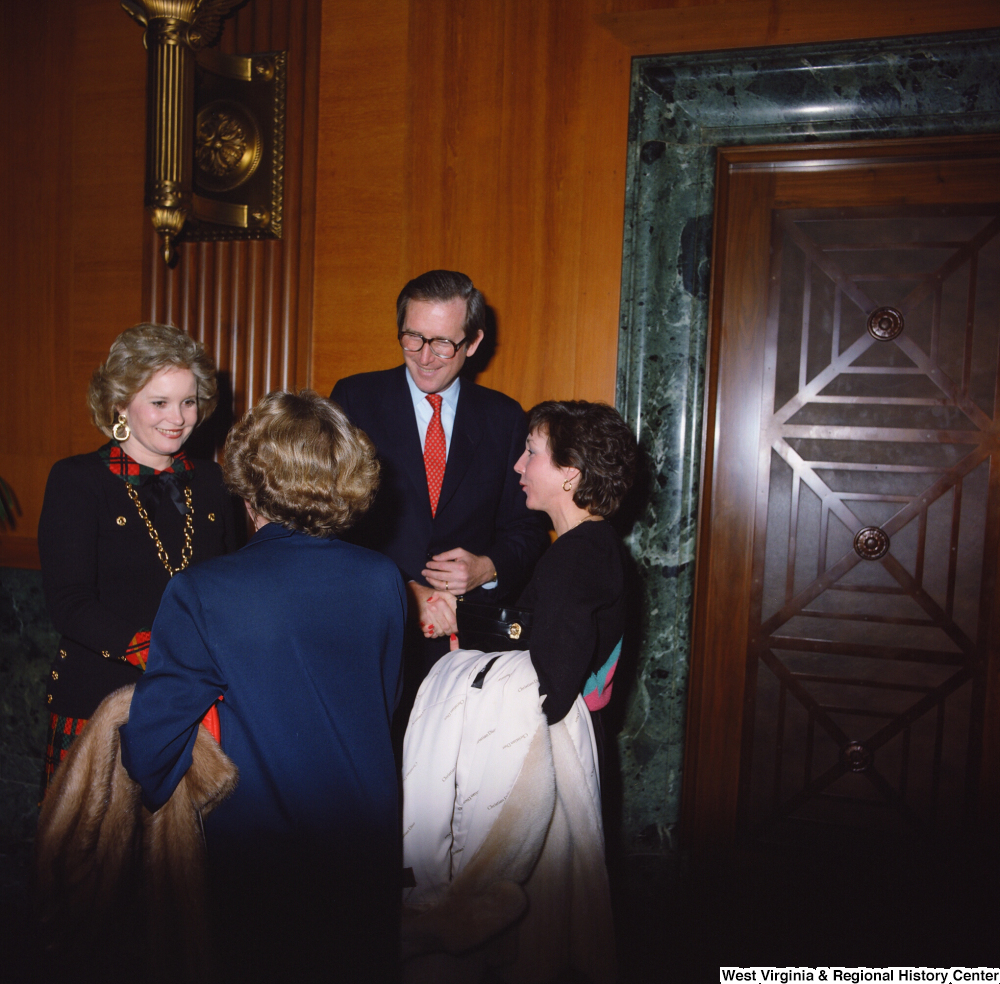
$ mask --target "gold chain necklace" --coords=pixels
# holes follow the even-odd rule
[[[183,570],[189,565],[193,554],[193,518],[192,493],[189,485],[185,485],[184,490],[185,505],[187,509],[184,526],[184,545],[182,549],[181,563],[176,569],[171,566],[168,555],[133,486],[126,480],[125,485],[127,493],[134,503],[155,545],[159,559],[171,577]]]

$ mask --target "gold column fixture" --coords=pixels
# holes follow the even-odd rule
[[[174,255],[174,245],[192,210],[193,124],[195,52],[215,42],[221,30],[221,20],[245,0],[122,0],[121,7],[145,29],[144,42],[148,52],[147,96],[147,156],[145,201],[154,227],[163,240],[163,258],[169,265]]]

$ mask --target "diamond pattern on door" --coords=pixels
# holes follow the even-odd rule
[[[1000,339],[1000,207],[992,205],[778,210],[774,211],[757,500],[767,503],[764,529],[758,524],[754,550],[746,719],[748,731],[741,776],[740,809],[745,825],[763,835],[789,822],[929,831],[957,828],[972,800],[980,746],[989,595],[998,572],[986,531],[1000,522],[1000,421],[997,416],[998,346]]]

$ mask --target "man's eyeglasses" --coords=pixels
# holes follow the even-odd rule
[[[468,338],[456,343],[448,338],[438,337],[429,339],[417,333],[408,330],[399,332],[398,338],[404,351],[412,353],[417,353],[421,351],[425,344],[430,346],[432,352],[436,357],[446,360],[454,358],[461,347],[467,344]]]

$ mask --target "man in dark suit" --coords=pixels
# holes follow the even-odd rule
[[[356,375],[338,381],[330,396],[375,443],[382,463],[381,487],[375,504],[352,538],[391,557],[402,572],[420,631],[428,640],[411,648],[410,684],[423,677],[435,660],[448,649],[448,635],[456,631],[455,600],[459,595],[478,602],[513,602],[549,541],[543,515],[529,512],[513,465],[523,451],[527,432],[522,408],[509,397],[459,378],[462,367],[484,338],[485,301],[466,275],[450,271],[430,271],[408,282],[397,299],[397,328],[405,364],[394,369]]]

